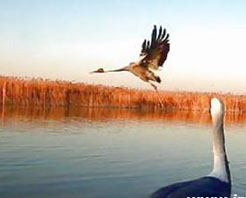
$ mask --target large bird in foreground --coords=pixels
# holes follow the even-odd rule
[[[167,55],[169,51],[169,34],[166,34],[166,30],[164,29],[160,26],[159,30],[157,33],[157,29],[156,25],[155,25],[152,32],[151,41],[148,41],[145,39],[142,45],[142,48],[139,59],[137,62],[133,62],[126,66],[122,68],[114,70],[110,70],[106,71],[102,68],[100,68],[97,70],[90,73],[97,73],[116,72],[127,71],[132,73],[136,76],[140,78],[142,80],[150,84],[157,92],[157,86],[151,82],[155,82],[160,83],[161,81],[160,77],[155,74],[154,72],[159,70],[160,66],[161,68],[167,57]]]
[[[216,98],[211,99],[211,105],[210,112],[212,117],[213,127],[213,154],[214,160],[213,169],[211,173],[206,176],[199,179],[173,184],[162,188],[155,192],[150,198],[175,198],[202,197],[206,198],[217,197],[217,198],[222,197],[230,197],[231,193],[231,178],[230,174],[229,165],[227,158],[225,146],[225,142],[223,126],[224,112],[224,106],[222,102]]]

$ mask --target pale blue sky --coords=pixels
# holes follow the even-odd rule
[[[246,1],[240,0],[231,1],[227,0],[192,1],[164,0],[147,1],[141,0],[134,1],[130,0],[123,1],[119,0],[90,0],[86,1],[80,0],[16,0],[0,1],[0,62],[2,75],[27,76],[37,76],[93,83],[100,83],[118,86],[125,86],[141,88],[150,88],[146,84],[129,73],[97,75],[88,75],[90,71],[100,67],[111,69],[123,66],[133,61],[137,60],[142,42],[145,38],[149,38],[154,24],[164,26],[170,34],[171,47],[168,59],[159,75],[164,79],[160,89],[183,90],[205,90],[244,92],[246,81],[246,62],[245,58],[246,46]]]

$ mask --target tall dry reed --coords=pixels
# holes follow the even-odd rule
[[[93,85],[82,83],[75,83],[56,80],[57,81],[46,80],[39,78],[27,79],[12,77],[6,77],[0,76],[0,102],[2,106],[9,105],[16,106],[14,105],[23,106],[36,106],[44,108],[61,106],[68,107],[72,106],[74,107],[78,106],[85,107],[104,107],[127,108],[150,109],[162,109],[167,110],[171,109],[176,110],[190,110],[199,111],[208,110],[211,97],[216,96],[221,98],[225,102],[227,111],[240,112],[246,112],[246,95],[221,94],[217,93],[182,92],[164,91],[160,91],[160,98],[163,104],[161,106],[158,99],[158,95],[156,92],[148,90],[140,90],[99,85]]]

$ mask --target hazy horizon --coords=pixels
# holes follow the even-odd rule
[[[0,38],[0,55],[1,75],[38,77],[90,83],[96,83],[115,86],[124,86],[135,88],[152,89],[149,85],[129,73],[118,73],[89,75],[89,72],[100,67],[107,69],[118,68],[137,60],[143,40],[150,39],[151,32],[154,24],[165,27],[170,35],[170,52],[162,70],[159,74],[163,81],[159,88],[165,90],[214,91],[241,93],[245,93],[246,75],[246,62],[244,54],[246,50],[246,12],[246,1],[224,1],[220,0],[203,2],[199,1],[158,1],[154,3],[150,1],[126,1],[110,0],[105,2],[99,1],[80,1],[76,0],[70,1],[33,1],[29,0],[19,1],[14,0],[6,2],[0,0],[0,23],[1,27]]]

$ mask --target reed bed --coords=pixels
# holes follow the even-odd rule
[[[228,93],[227,94],[215,93],[185,92],[163,91],[159,93],[160,100],[162,101],[162,106],[158,99],[158,95],[155,91],[147,90],[142,90],[96,85],[81,83],[72,83],[72,82],[56,80],[56,81],[38,78],[26,78],[8,77],[0,76],[0,103],[4,106],[12,106],[39,107],[43,108],[50,107],[101,107],[121,108],[165,110],[184,110],[201,111],[208,110],[211,97],[216,96],[222,99],[226,105],[226,110],[232,112],[238,112],[242,113],[246,111],[246,95],[235,95]]]

